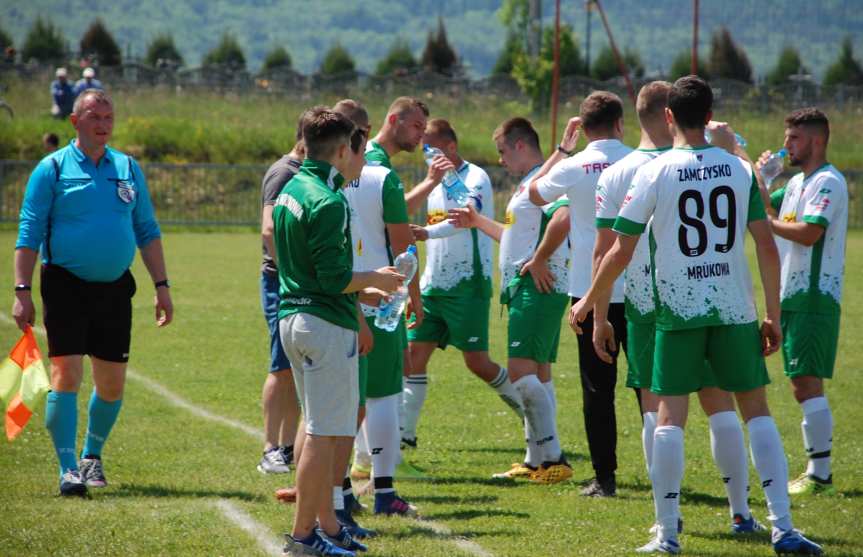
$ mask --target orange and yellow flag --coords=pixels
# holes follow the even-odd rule
[[[5,420],[6,437],[11,441],[22,431],[32,415],[34,409],[50,389],[50,384],[32,328],[28,327],[0,367],[0,397],[6,405]]]

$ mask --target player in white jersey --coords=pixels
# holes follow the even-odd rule
[[[785,143],[791,165],[800,167],[801,172],[769,197],[773,212],[770,222],[780,250],[781,262],[781,293],[784,371],[790,379],[795,398],[801,406],[803,414],[802,428],[804,445],[808,458],[807,470],[789,484],[789,492],[834,494],[831,465],[833,418],[824,390],[824,379],[832,378],[838,344],[841,296],[843,287],[848,209],[848,188],[843,175],[827,161],[829,122],[825,114],[814,107],[794,111],[786,118]],[[759,159],[762,164],[771,153],[767,152]]]
[[[579,123],[589,142],[584,150],[568,158],[563,157],[575,149],[580,133],[569,137],[546,162],[530,185],[530,200],[539,206],[565,195],[570,201],[570,231],[571,249],[568,293],[574,303],[584,295],[590,285],[591,273],[591,255],[596,235],[595,216],[595,188],[602,171],[630,153],[632,149],[623,144],[623,106],[618,96],[604,91],[597,91],[590,94],[581,104],[579,119],[571,122],[571,126]],[[611,362],[605,362],[598,357],[592,342],[593,315],[585,324],[585,334],[578,336],[579,364],[582,386],[584,424],[595,477],[581,492],[588,496],[613,496],[616,492],[615,472],[617,467],[616,450],[617,435],[614,396],[617,374],[616,351]],[[615,286],[608,315],[624,346],[626,330],[623,299],[623,284],[621,279]]]
[[[425,317],[422,325],[408,331],[412,367],[411,373],[406,379],[403,393],[402,446],[416,447],[418,418],[425,400],[428,382],[427,367],[434,350],[451,344],[461,351],[467,368],[494,389],[503,401],[523,417],[519,396],[508,377],[507,370],[491,360],[488,353],[489,313],[492,288],[492,239],[474,229],[468,230],[458,228],[446,220],[448,211],[458,205],[441,182],[431,191],[427,203],[427,226],[411,225],[416,240],[426,241],[426,260],[420,283]],[[422,143],[441,150],[454,166],[454,170],[470,191],[470,201],[479,212],[490,219],[494,218],[493,192],[490,179],[483,169],[461,158],[458,152],[458,138],[450,123],[443,119],[434,119],[428,123]]]
[[[528,183],[543,162],[538,136],[531,123],[523,118],[511,118],[500,125],[492,135],[503,166],[514,175],[524,177],[507,205],[505,225],[501,224],[477,212],[472,205],[452,209],[449,214],[461,226],[475,227],[500,242],[501,302],[508,306],[508,374],[520,397],[524,411],[527,452],[524,463],[514,463],[510,470],[494,477],[514,478],[525,477],[536,483],[557,483],[570,478],[573,473],[563,454],[557,432],[555,395],[551,382],[551,365],[556,359],[561,319],[567,303],[567,247],[564,243],[569,233],[569,217],[566,199],[537,208],[529,199]]]
[[[604,171],[600,177],[596,191],[596,216],[597,236],[594,248],[594,269],[613,245],[616,235],[612,228],[638,169],[671,149],[673,138],[665,119],[665,110],[671,83],[657,80],[642,87],[636,100],[636,110],[641,128],[641,139],[637,149]],[[642,442],[649,477],[651,469],[654,431],[657,424],[658,396],[650,391],[653,370],[655,326],[655,309],[647,238],[643,235],[637,243],[632,259],[626,269],[624,289],[628,370],[626,386],[639,390],[643,421]],[[750,533],[764,528],[752,517],[748,504],[748,463],[742,428],[736,413],[732,394],[717,388],[715,380],[709,370],[705,370],[704,382],[697,392],[702,408],[708,416],[713,457],[721,473],[729,502],[733,533]],[[615,345],[615,332],[606,318],[608,302],[606,294],[594,307],[594,348],[603,360],[610,362]],[[734,145],[734,135],[727,126],[711,122],[713,142],[725,137]]]
[[[658,529],[655,539],[637,551],[679,553],[678,531],[680,485],[684,469],[683,430],[688,412],[688,394],[701,388],[706,359],[720,389],[733,392],[749,430],[751,456],[762,482],[773,527],[772,540],[776,553],[821,554],[821,548],[793,529],[787,490],[787,464],[778,430],[768,408],[764,386],[769,382],[763,357],[778,350],[782,335],[779,326],[779,259],[752,169],[745,161],[704,142],[704,128],[712,113],[712,91],[705,81],[692,75],[677,80],[669,93],[667,118],[673,129],[674,149],[639,168],[613,228],[619,235],[609,253],[603,259],[587,294],[570,312],[570,324],[577,329],[602,293],[608,291],[629,263],[639,239],[653,216],[649,233],[657,327],[651,390],[659,396],[658,426],[654,433],[652,480]],[[748,228],[753,237],[765,295],[767,316],[759,330],[743,236]]]
[[[361,310],[373,334],[374,344],[371,350],[360,362],[361,374],[365,366],[365,385],[360,381],[361,390],[365,387],[366,414],[364,427],[365,439],[371,454],[376,514],[414,515],[417,510],[396,494],[393,483],[396,467],[400,459],[398,414],[402,388],[404,334],[403,325],[391,333],[375,327],[376,304],[361,304]],[[350,221],[354,269],[361,271],[381,262],[383,266],[391,265],[394,255],[406,251],[413,239],[409,227],[403,186],[397,174],[385,165],[368,163],[377,161],[368,153],[375,148],[370,145],[366,152],[366,162],[359,179],[348,185],[344,190],[351,213]],[[344,100],[335,105],[334,110],[350,117],[359,128],[371,131],[366,111],[356,101]],[[422,106],[405,103],[405,108],[423,116],[427,110]],[[422,306],[415,303],[414,308]]]

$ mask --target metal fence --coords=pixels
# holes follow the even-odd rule
[[[150,88],[162,90],[202,90],[225,93],[279,95],[309,99],[327,94],[335,96],[356,95],[442,94],[454,98],[476,95],[526,102],[527,98],[515,80],[510,75],[493,75],[475,79],[464,75],[447,76],[421,69],[383,76],[359,72],[351,72],[339,75],[303,75],[287,68],[254,74],[244,69],[223,67],[175,68],[154,68],[134,60],[121,66],[99,68],[98,77],[106,85],[116,90]],[[763,111],[774,109],[784,110],[813,105],[839,107],[863,104],[863,86],[844,86],[824,87],[810,80],[801,80],[778,86],[756,85],[731,80],[711,79],[718,104],[725,107]],[[581,98],[598,89],[611,90],[625,97],[627,89],[621,77],[602,82],[583,76],[563,76],[560,81],[560,99],[565,103],[568,99]],[[13,75],[23,80],[50,83],[53,79],[54,67],[29,64],[0,63],[0,77]],[[635,82],[635,88],[660,76],[651,76]]]
[[[267,165],[180,164],[142,163],[142,167],[159,220],[162,224],[189,226],[257,226],[260,218],[260,186],[262,177],[267,169]],[[27,180],[37,161],[0,160],[0,222],[9,223],[17,222]],[[849,227],[863,227],[863,171],[847,171],[845,175],[849,185]],[[496,218],[502,222],[505,208],[516,181],[499,167],[487,168],[494,190]],[[422,180],[426,171],[424,166],[403,166],[396,169],[408,187]],[[416,223],[425,217],[417,215]]]

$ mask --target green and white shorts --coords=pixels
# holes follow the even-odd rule
[[[508,300],[508,357],[529,359],[541,364],[555,362],[559,343],[562,317],[569,302],[569,295],[560,293],[540,293],[536,288],[532,279],[522,280]]]
[[[770,382],[762,352],[760,330],[756,321],[745,324],[725,325],[666,331],[658,330],[655,337],[654,365],[651,386],[651,391],[660,395],[683,395],[698,391],[708,380],[706,375],[712,371],[716,387],[729,392],[744,392],[766,385]]]
[[[627,320],[627,349],[626,353],[628,364],[626,386],[630,388],[639,388],[650,389],[652,385],[656,334],[655,321],[641,322]],[[701,384],[699,388],[716,387],[716,379],[709,365],[704,361],[704,371],[699,373]]]
[[[408,342],[433,342],[442,349],[451,344],[463,352],[487,351],[489,343],[489,319],[490,299],[469,297],[423,296],[424,320],[418,328],[407,330]]]
[[[824,379],[832,379],[837,352],[840,321],[840,313],[830,314],[789,311],[781,311],[781,325],[783,336],[782,350],[786,377],[814,376]]]

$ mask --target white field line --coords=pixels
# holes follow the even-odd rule
[[[282,556],[282,546],[274,540],[278,538],[266,527],[229,501],[225,499],[220,499],[214,503],[219,511],[229,520],[252,537],[265,554],[276,556]]]
[[[172,405],[183,409],[200,418],[224,425],[242,432],[258,440],[263,440],[264,436],[262,430],[247,425],[236,420],[215,414],[186,400],[159,383],[137,372],[131,368],[127,368],[127,376],[163,398]],[[417,524],[425,527],[463,551],[479,557],[495,557],[491,553],[475,542],[455,535],[446,525],[425,519],[418,519]],[[240,527],[250,533],[249,528],[254,528],[258,534],[253,534],[260,544],[264,543],[257,537],[259,533],[268,532],[264,526],[235,507],[228,501],[221,499],[218,503],[221,511]],[[0,312],[0,320],[8,324],[14,325],[15,321],[8,315]],[[46,332],[43,326],[36,326],[32,329],[41,336],[45,336]],[[247,526],[241,524],[225,509],[231,509],[235,511],[235,515],[241,518]],[[274,547],[278,548],[278,554],[281,554],[281,547],[274,543],[268,546],[267,552]]]

